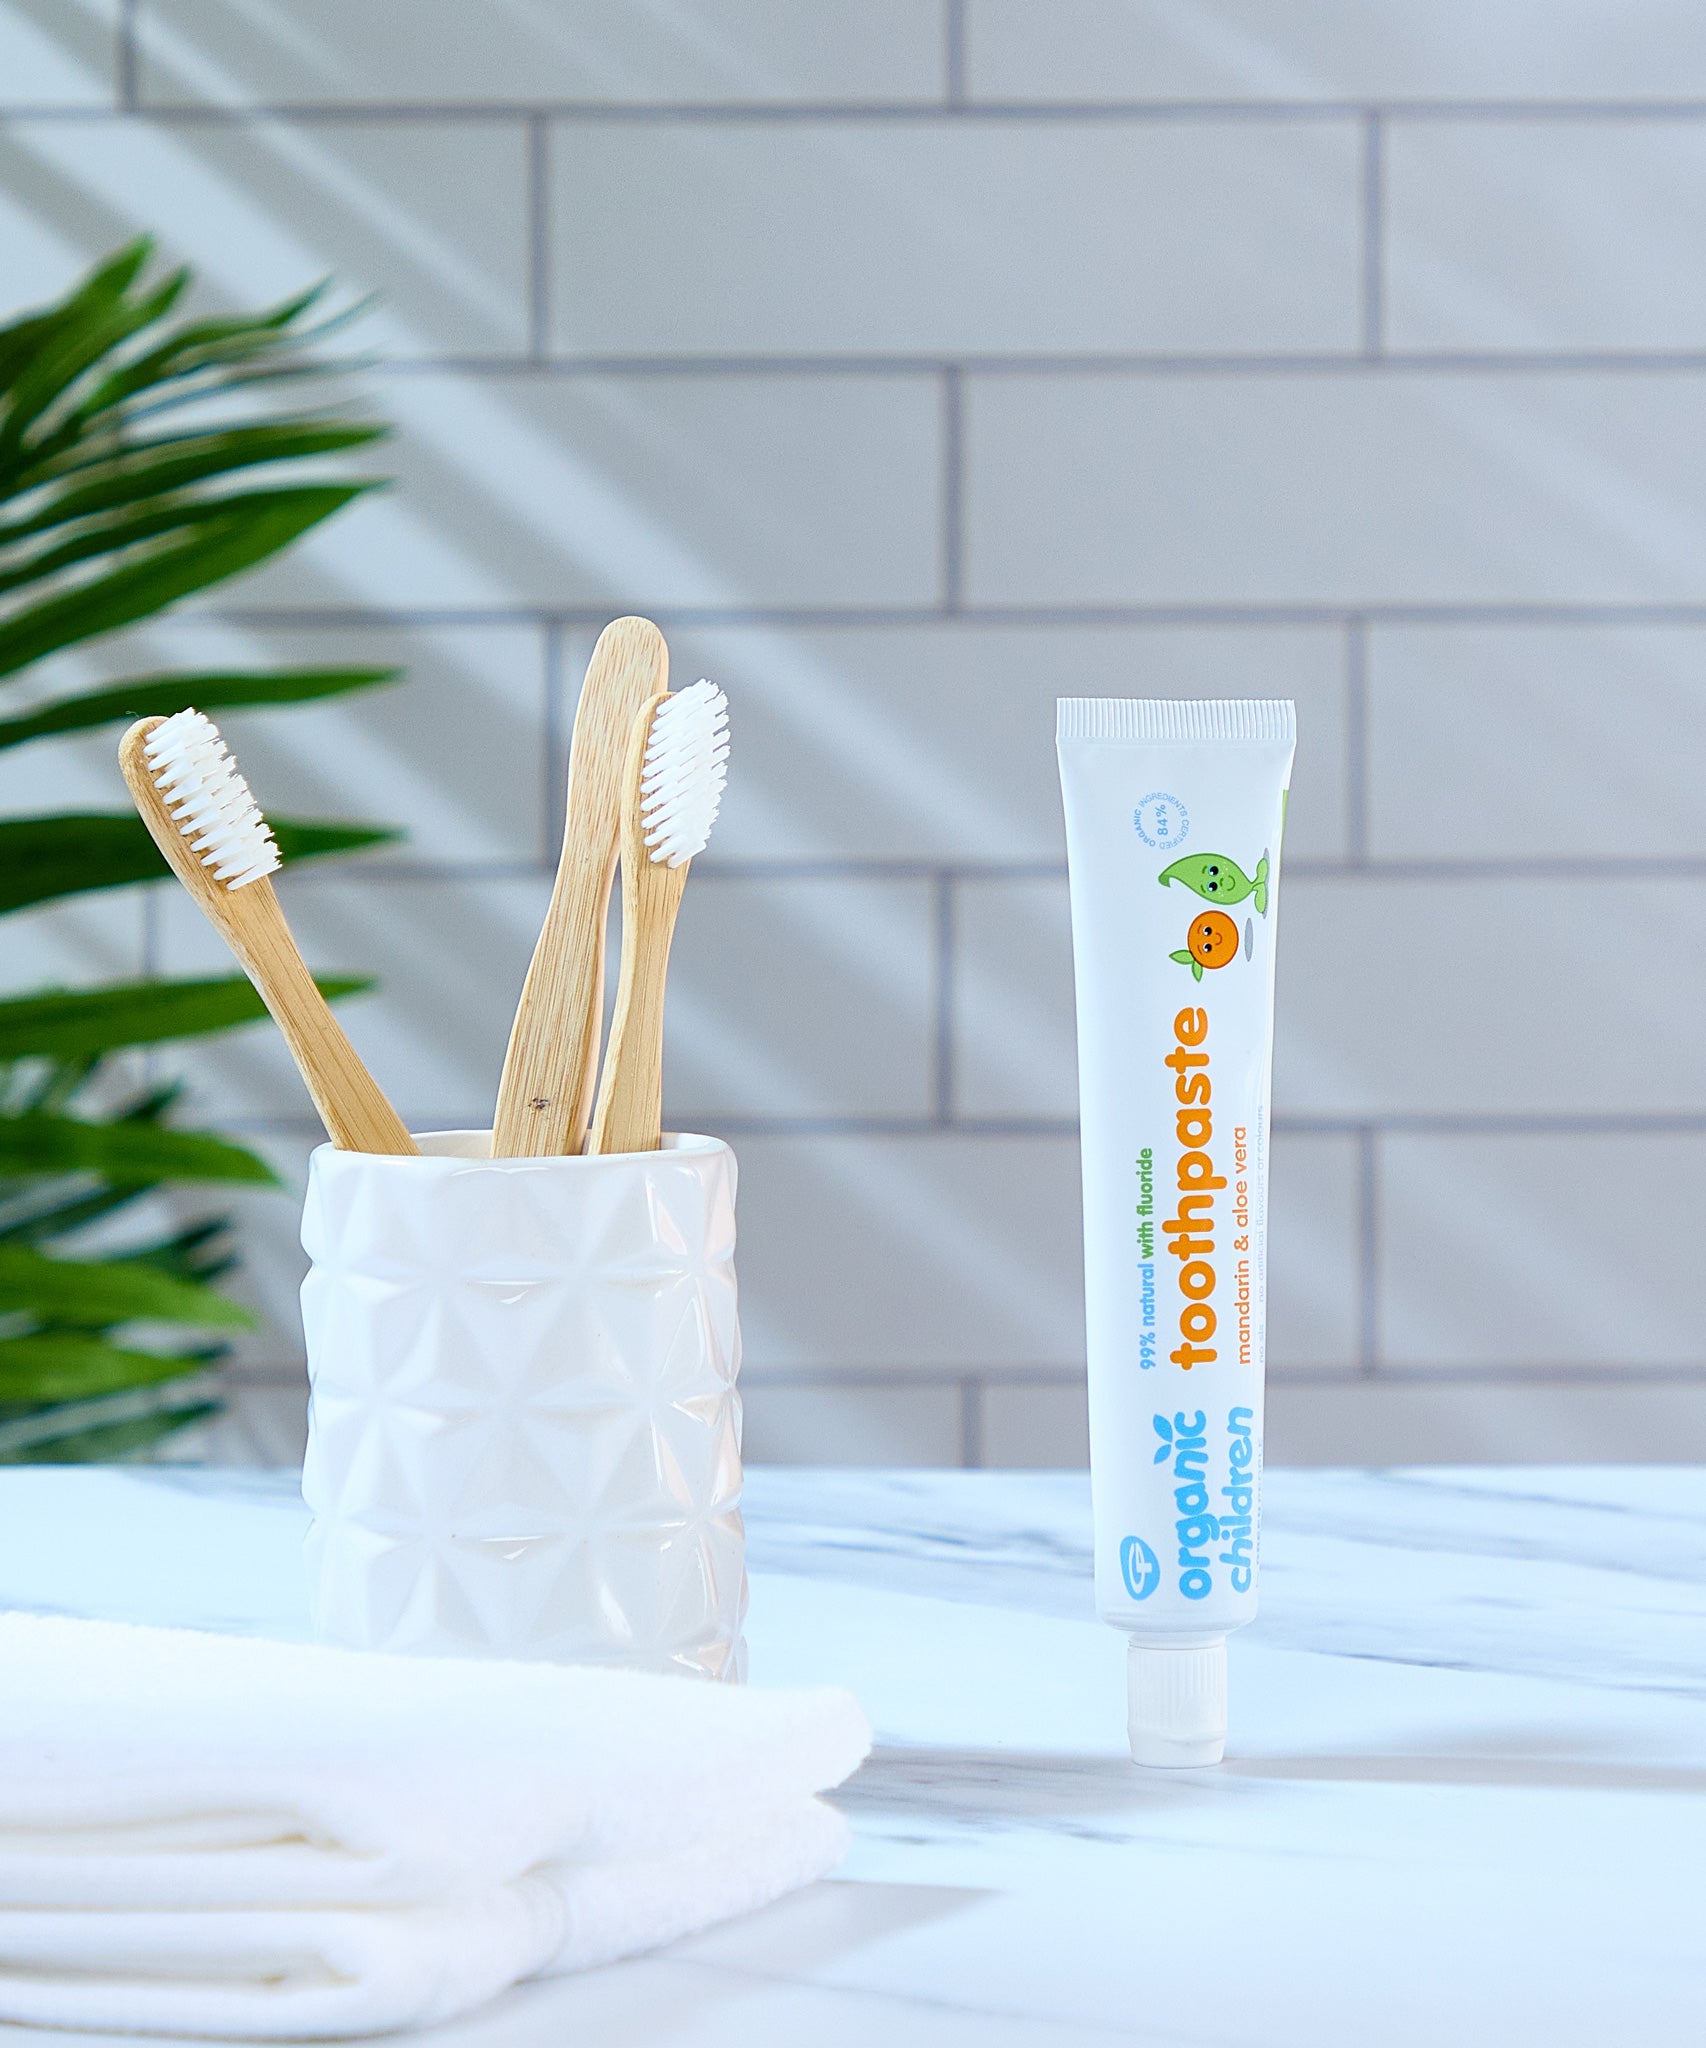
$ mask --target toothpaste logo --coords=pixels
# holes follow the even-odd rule
[[[1216,1173],[1208,1147],[1213,1140],[1211,1061],[1207,1046],[1209,1019],[1204,1008],[1180,1010],[1174,1021],[1175,1046],[1162,1063],[1176,1076],[1177,1204],[1175,1214],[1162,1221],[1168,1251],[1180,1260],[1178,1283],[1182,1303],[1178,1321],[1181,1343],[1167,1355],[1185,1371],[1216,1362],[1217,1312],[1213,1304],[1217,1289],[1215,1196],[1228,1185],[1225,1177]]]
[[[1159,1441],[1153,1463],[1172,1465],[1179,1591],[1188,1600],[1204,1600],[1213,1589],[1213,1564],[1226,1566],[1228,1582],[1235,1593],[1247,1593],[1254,1584],[1256,1557],[1255,1503],[1258,1458],[1253,1408],[1231,1406],[1226,1417],[1226,1483],[1218,1488],[1223,1510],[1217,1513],[1210,1508],[1208,1418],[1204,1411],[1152,1414],[1152,1426]],[[1127,1569],[1122,1546],[1122,1571]]]
[[[1152,1416],[1152,1426],[1161,1441],[1153,1462],[1160,1464],[1171,1461],[1177,1519],[1174,1529],[1178,1544],[1179,1590],[1187,1600],[1203,1600],[1212,1589],[1211,1546],[1221,1537],[1220,1519],[1209,1511],[1207,1417],[1200,1409],[1188,1415],[1181,1411],[1170,1419],[1161,1413]]]
[[[1257,1464],[1253,1408],[1237,1405],[1228,1411],[1228,1482],[1220,1491],[1228,1506],[1220,1517],[1220,1540],[1226,1547],[1220,1552],[1220,1562],[1229,1567],[1229,1581],[1234,1592],[1247,1592],[1253,1587],[1256,1563],[1255,1515]]]
[[[1227,906],[1250,899],[1259,915],[1267,914],[1269,889],[1269,857],[1264,851],[1252,877],[1226,855],[1206,854],[1180,859],[1163,870],[1158,879],[1163,887],[1177,881],[1212,905]],[[1205,969],[1224,969],[1241,955],[1247,960],[1254,956],[1254,920],[1245,918],[1241,939],[1238,923],[1220,906],[1194,916],[1187,931],[1186,946],[1169,954],[1172,960],[1189,968],[1196,981],[1201,982]]]
[[[1122,1541],[1120,1548],[1121,1573],[1127,1592],[1134,1601],[1145,1601],[1156,1589],[1160,1578],[1160,1563],[1154,1551],[1144,1539],[1135,1535],[1128,1535]]]

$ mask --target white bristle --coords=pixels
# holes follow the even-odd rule
[[[727,699],[722,690],[705,679],[667,697],[652,716],[641,781],[641,814],[644,837],[652,861],[678,867],[696,857],[707,844],[727,780],[728,732]]]
[[[226,888],[238,889],[280,868],[281,859],[271,831],[213,722],[198,711],[189,708],[162,721],[142,745],[155,785],[187,843]]]

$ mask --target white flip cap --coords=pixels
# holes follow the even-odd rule
[[[1134,1638],[1128,1644],[1128,1726],[1132,1759],[1140,1765],[1162,1768],[1198,1768],[1218,1764],[1224,1756],[1227,1721],[1226,1648],[1224,1639],[1186,1648],[1150,1646]]]

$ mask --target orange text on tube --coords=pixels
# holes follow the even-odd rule
[[[1179,1259],[1180,1345],[1169,1356],[1183,1370],[1214,1361],[1218,1354],[1211,1344],[1218,1324],[1213,1302],[1217,1283],[1214,1265],[1215,1194],[1226,1187],[1225,1178],[1215,1175],[1208,1147],[1212,1137],[1210,1059],[1206,1047],[1208,1020],[1205,1009],[1181,1009],[1173,1021],[1176,1044],[1163,1063],[1175,1073],[1178,1199],[1175,1214],[1162,1222],[1170,1252]]]

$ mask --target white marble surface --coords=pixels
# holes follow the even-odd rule
[[[754,1682],[842,1681],[858,1692],[879,1730],[876,1755],[843,1795],[857,1839],[841,1879],[660,1956],[513,1994],[477,2017],[419,2038],[437,2048],[669,2044],[669,2048],[1055,2048],[1104,2040],[1214,2048],[1607,2047],[1706,2040],[1706,1474],[1695,1469],[1271,1473],[1261,1620],[1232,1644],[1232,1760],[1211,1773],[1143,1774],[1124,1760],[1122,1641],[1089,1615],[1087,1492],[1080,1475],[758,1472],[751,1476]],[[287,1476],[132,1470],[0,1473],[0,1604],[286,1635],[305,1633],[298,1556],[304,1517]]]

